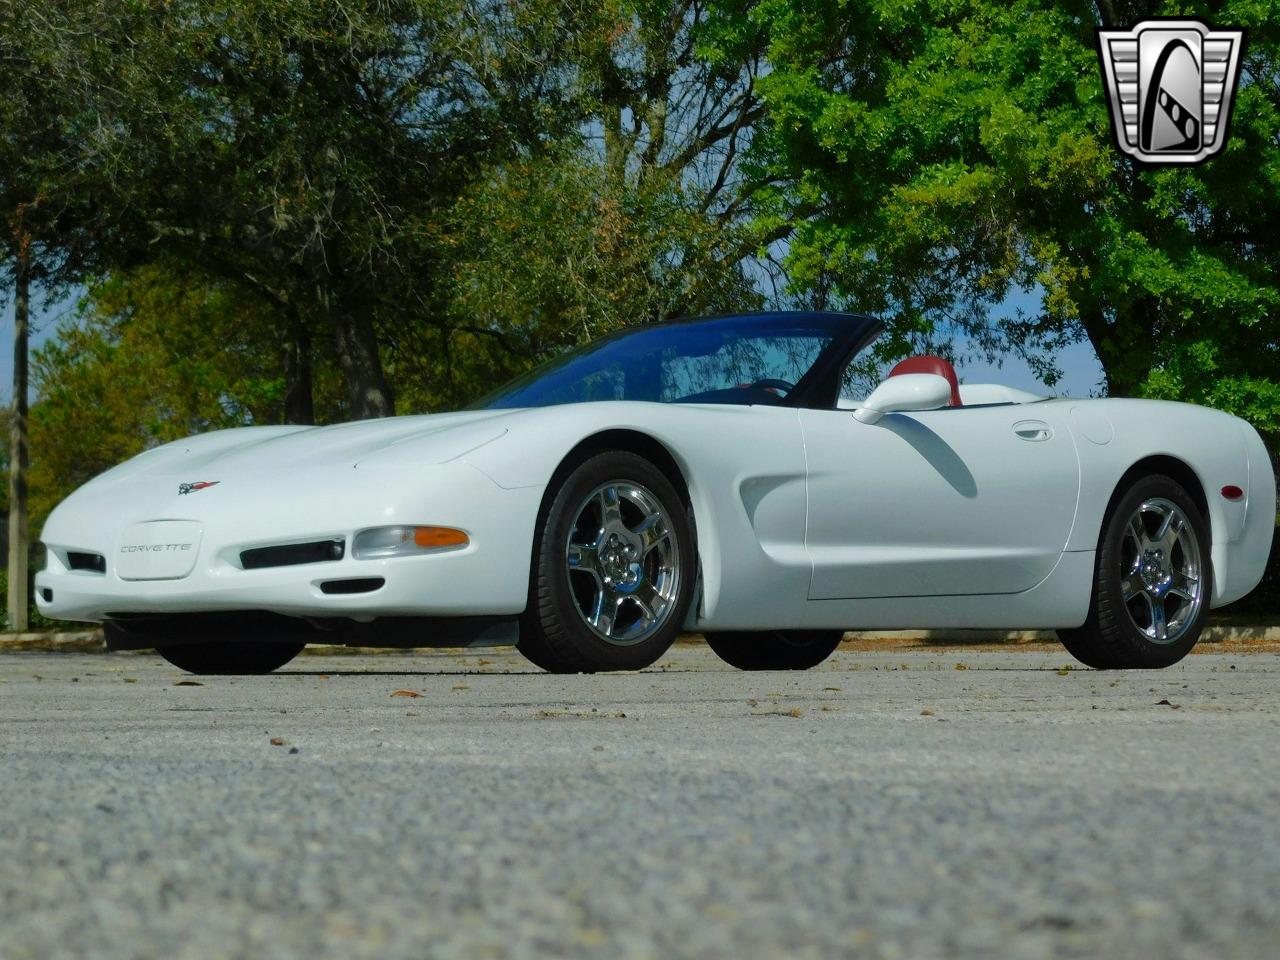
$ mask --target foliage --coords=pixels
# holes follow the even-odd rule
[[[420,315],[435,276],[424,240],[433,220],[484,162],[532,149],[576,120],[561,82],[578,12],[573,1],[392,0],[375,4],[303,0],[175,0],[161,8],[147,0],[55,1],[13,16],[3,30],[18,59],[36,63],[51,46],[79,65],[72,99],[57,111],[76,150],[70,168],[88,171],[112,256],[99,262],[109,270],[152,259],[158,249],[253,290],[302,323],[321,322],[331,333],[348,388],[348,414],[357,417],[393,412],[393,394],[383,372],[378,330]]]
[[[665,5],[623,0],[401,0],[375,4],[328,0],[175,0],[161,8],[147,0],[53,0],[43,5],[4,5],[0,20],[1,69],[22,64],[21,88],[49,123],[9,108],[0,113],[0,138],[49,176],[39,182],[64,204],[88,210],[77,226],[85,242],[60,277],[118,275],[163,256],[252,291],[274,308],[269,324],[297,341],[295,353],[328,338],[347,387],[346,416],[392,413],[398,380],[414,399],[459,395],[436,357],[470,350],[467,332],[455,330],[456,249],[465,252],[464,264],[507,263],[500,233],[489,251],[476,229],[452,245],[462,198],[495,206],[487,185],[540,169],[594,178],[582,200],[593,195],[628,217],[628,241],[650,227],[662,235],[639,240],[668,260],[641,265],[631,250],[594,276],[610,283],[627,264],[653,281],[673,277],[672,302],[701,303],[681,290],[695,268],[718,284],[734,284],[757,239],[734,232],[747,211],[736,159],[760,107],[753,83],[761,62],[749,35],[712,61],[697,54],[710,15],[701,1]],[[687,255],[691,245],[706,250],[714,226],[737,242],[719,244],[714,261]],[[292,396],[308,391],[306,362],[288,368]],[[48,235],[70,243],[72,219]],[[695,235],[671,239],[677,221]],[[666,206],[676,214],[670,225],[656,220]],[[595,251],[603,261],[614,255],[605,241]],[[419,383],[427,371],[443,377],[442,383]],[[585,170],[574,172],[564,157],[581,159]]]
[[[755,138],[753,155],[761,178],[778,181],[761,215],[797,225],[788,261],[794,285],[829,291],[832,303],[885,314],[894,322],[885,357],[945,341],[955,331],[973,335],[987,351],[1022,351],[1051,380],[1055,373],[1042,351],[1085,336],[1095,346],[1112,392],[1210,397],[1203,341],[1213,340],[1213,379],[1236,381],[1221,391],[1255,398],[1234,407],[1266,424],[1272,418],[1280,296],[1273,225],[1280,210],[1280,86],[1276,84],[1280,20],[1275,2],[1134,4],[975,0],[762,0],[749,14],[766,32],[772,71],[759,82],[770,116]],[[1226,154],[1196,168],[1137,169],[1114,148],[1094,44],[1099,9],[1106,23],[1126,25],[1148,15],[1181,13],[1251,30],[1243,77]],[[1000,322],[992,308],[1018,289],[1043,291],[1038,311]]]
[[[396,368],[415,409],[433,409],[469,400],[532,364],[579,342],[627,324],[689,314],[755,307],[760,301],[733,248],[743,240],[740,232],[706,217],[697,198],[678,184],[651,176],[635,187],[616,181],[596,157],[578,152],[543,156],[491,169],[452,208],[440,234],[441,261],[450,267],[444,291],[444,346],[420,346]],[[406,375],[414,361],[425,363],[419,376]]]
[[[681,314],[755,307],[763,301],[745,265],[772,237],[751,215],[755,182],[743,176],[739,160],[762,109],[755,85],[762,64],[759,32],[747,22],[695,0],[664,4],[619,0],[603,0],[580,17],[593,28],[578,31],[570,85],[579,114],[577,127],[537,150],[485,164],[431,231],[431,258],[440,280],[431,309],[439,324],[403,324],[386,334],[394,377],[409,409],[436,409],[465,402],[564,347],[618,326]]]

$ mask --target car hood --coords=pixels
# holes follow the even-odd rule
[[[188,482],[217,482],[238,475],[311,470],[320,467],[353,467],[377,463],[393,465],[398,463],[431,464],[454,459],[505,434],[507,411],[476,411],[367,420],[321,427],[293,426],[265,426],[218,431],[181,440],[147,451],[101,475],[93,483],[107,483],[141,476],[179,478]]]

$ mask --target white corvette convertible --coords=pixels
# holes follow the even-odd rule
[[[744,669],[798,669],[821,663],[848,628],[1042,628],[1056,630],[1074,657],[1099,668],[1158,667],[1179,661],[1196,642],[1209,609],[1246,595],[1263,576],[1276,519],[1276,490],[1268,451],[1248,423],[1209,408],[1153,401],[1048,399],[997,385],[959,385],[950,363],[930,356],[907,359],[864,399],[848,398],[851,362],[880,332],[876,321],[852,314],[772,313],[674,322],[631,329],[591,343],[508,385],[467,411],[316,427],[264,426],[210,433],[150,450],[88,482],[54,511],[42,532],[49,562],[36,579],[38,609],[52,618],[103,622],[114,648],[155,648],[175,665],[196,672],[265,672],[285,664],[308,643],[438,646],[515,642],[532,662],[557,673],[641,668],[661,657],[681,629],[702,632],[722,659]]]

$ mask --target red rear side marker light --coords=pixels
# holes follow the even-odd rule
[[[1240,487],[1236,485],[1228,485],[1221,488],[1221,493],[1224,498],[1230,501],[1237,501],[1243,498],[1245,491]]]

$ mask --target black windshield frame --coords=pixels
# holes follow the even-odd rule
[[[607,335],[557,357],[510,381],[472,404],[468,409],[510,409],[525,406],[558,406],[584,401],[566,401],[562,403],[526,404],[503,402],[516,398],[520,392],[582,358],[620,340],[658,329],[669,332],[674,328],[714,323],[722,324],[740,321],[744,327],[756,326],[783,329],[790,325],[798,329],[823,328],[831,339],[819,352],[806,372],[787,395],[770,401],[767,405],[816,409],[834,409],[839,395],[841,373],[847,363],[870,343],[883,329],[882,323],[874,318],[858,314],[810,311],[773,311],[678,319],[628,328]],[[750,401],[739,405],[758,405]]]

